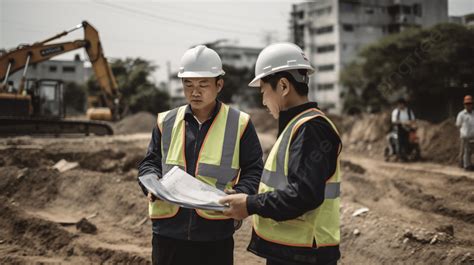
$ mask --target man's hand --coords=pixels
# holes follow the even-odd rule
[[[150,192],[149,191],[147,196],[149,201],[150,202],[154,202],[157,198]]]
[[[232,189],[233,188],[227,189],[227,188],[223,191],[227,194],[236,194],[237,193],[236,190]]]
[[[224,204],[228,204],[230,208],[226,210],[223,211],[223,214],[228,217],[232,218],[236,220],[240,220],[244,219],[249,215],[247,209],[247,205],[246,201],[248,195],[246,194],[241,193],[239,194],[235,194],[229,195],[219,200],[219,203]]]

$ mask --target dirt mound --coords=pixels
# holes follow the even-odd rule
[[[252,109],[252,110],[248,112],[255,127],[257,131],[257,132],[266,133],[276,132],[278,129],[278,124],[277,120],[275,120],[267,110],[263,109]]]
[[[394,187],[403,195],[403,199],[408,206],[422,211],[432,212],[461,220],[462,221],[472,224],[474,224],[474,213],[466,209],[459,208],[454,205],[451,205],[451,203],[443,198],[424,192],[419,186],[413,183],[409,183],[405,181],[394,181]]]
[[[81,249],[83,255],[90,257],[91,261],[95,263],[100,263],[100,264],[104,263],[113,264],[150,264],[152,263],[143,257],[136,255],[131,254],[126,252],[109,249],[103,248],[94,248],[86,246],[82,246]]]
[[[156,115],[153,115],[148,112],[138,112],[138,113],[128,116],[124,118],[120,121],[114,124],[114,134],[122,134],[145,133],[150,133],[156,124]]]
[[[360,145],[364,145],[381,141],[384,141],[386,135],[390,129],[390,117],[388,112],[378,114],[366,114],[359,116],[354,121],[351,127],[347,129],[343,134],[343,143],[351,145],[355,144]],[[342,125],[343,128],[349,127],[346,125]]]
[[[455,121],[454,118],[448,119],[439,124],[432,124],[426,123],[425,127],[420,127],[420,135],[422,154],[426,159],[437,162],[448,164],[456,164],[458,161],[459,147],[460,143],[459,134],[459,129],[455,125]]]
[[[365,114],[353,117],[348,117],[347,121],[338,121],[342,128],[342,135],[343,143],[348,150],[358,151],[362,151],[371,156],[382,157],[384,148],[387,144],[386,136],[390,129],[390,112],[385,112],[378,114]],[[458,129],[455,125],[454,119],[448,119],[439,124],[433,124],[429,122],[421,120],[417,120],[417,134],[419,138],[421,150],[421,154],[424,160],[448,164],[455,164],[458,162],[459,144],[459,133]]]
[[[25,214],[14,207],[10,206],[6,197],[1,197],[0,202],[0,225],[2,228],[0,233],[2,238],[7,239],[5,242],[8,246],[14,245],[22,248],[14,255],[23,255],[45,256],[52,255],[66,251],[67,247],[74,237],[74,235],[64,230],[57,224],[33,217]],[[6,255],[2,258],[5,262],[14,258]]]
[[[39,207],[55,199],[58,193],[58,181],[57,183],[58,172],[52,169],[46,167],[36,168],[20,168],[13,166],[2,168],[2,176],[0,179],[0,194],[7,197],[11,200],[22,203],[26,203],[30,207]]]
[[[27,139],[20,141],[0,141],[1,172],[0,185],[0,257],[0,264],[61,263],[86,264],[95,263],[114,263],[149,264],[148,260],[150,248],[144,245],[151,232],[150,226],[139,222],[147,216],[146,198],[142,193],[136,182],[137,173],[136,165],[141,160],[146,149],[146,143],[137,144],[130,142],[124,146],[123,137],[117,137],[117,141],[105,138],[67,139]],[[61,159],[79,163],[78,167],[61,173],[51,167]],[[92,215],[90,225],[78,221]]]
[[[92,147],[85,150],[79,150],[75,151],[64,148],[63,149],[31,150],[26,151],[22,150],[12,149],[0,150],[0,166],[14,166],[22,168],[26,171],[32,168],[49,168],[62,159],[72,162],[78,162],[81,168],[94,171],[105,172],[128,172],[137,168],[139,162],[143,159],[145,151],[143,149],[128,147],[99,149]]]

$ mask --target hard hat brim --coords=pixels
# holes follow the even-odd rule
[[[209,78],[221,76],[226,74],[225,73],[222,69],[222,71],[215,73],[217,72],[202,71],[204,72],[196,72],[188,71],[180,73],[179,72],[177,76],[180,78]]]
[[[314,73],[315,71],[315,69],[311,67],[298,65],[294,65],[296,66],[289,66],[291,67],[286,66],[280,67],[275,68],[267,72],[263,73],[262,73],[254,78],[248,85],[250,87],[260,87],[260,79],[269,75],[279,72],[297,69],[308,70],[308,75],[310,75]]]

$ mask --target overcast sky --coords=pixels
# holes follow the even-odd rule
[[[153,77],[158,81],[163,81],[166,77],[166,62],[170,61],[172,70],[176,70],[182,55],[190,46],[219,39],[229,39],[243,46],[263,47],[265,35],[271,34],[274,41],[286,41],[288,37],[289,14],[292,4],[303,1],[229,1],[149,1],[142,0],[130,1],[78,0],[53,1],[49,0],[0,0],[0,48],[12,48],[21,43],[31,43],[42,40],[76,25],[85,19],[99,31],[106,56],[111,58],[140,57],[153,61],[159,68]],[[461,15],[474,12],[474,0],[449,0],[449,15]],[[62,39],[66,41],[83,37],[83,31],[79,30]],[[78,52],[84,58],[84,51],[75,51],[57,58],[72,58]]]

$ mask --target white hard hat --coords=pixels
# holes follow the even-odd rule
[[[290,71],[297,69],[303,69],[308,70],[308,75],[314,73],[314,69],[309,62],[301,48],[292,43],[283,42],[285,43],[276,43],[266,47],[266,48],[261,51],[257,59],[255,69],[255,77],[249,84],[250,87],[260,87],[260,79],[266,76],[283,71],[288,71],[297,79],[301,79],[305,82],[307,82],[308,77],[297,78],[298,71]]]
[[[205,77],[215,77],[226,74],[222,69],[222,64],[221,60],[219,56],[214,50],[210,49],[203,45],[199,45],[186,51],[181,59],[180,68],[178,73],[178,77],[182,78]]]

